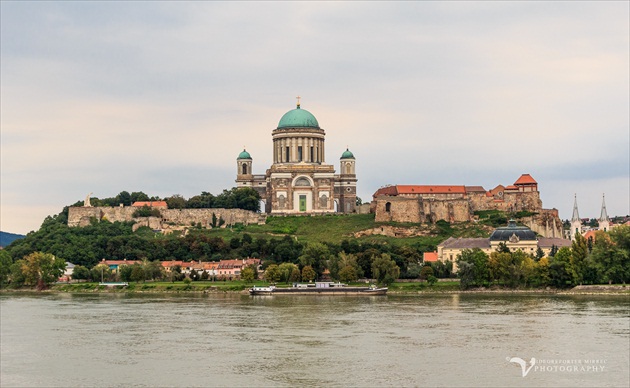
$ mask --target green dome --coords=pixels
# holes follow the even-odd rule
[[[352,152],[347,149],[344,151],[340,159],[354,159],[354,156]]]
[[[278,128],[305,127],[311,127],[320,128],[317,120],[311,113],[306,110],[302,109],[298,106],[297,108],[290,111],[284,114],[281,119],[278,125]]]
[[[240,159],[251,159],[251,157],[249,153],[244,149],[238,156],[237,160]]]

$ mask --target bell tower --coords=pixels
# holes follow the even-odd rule
[[[574,204],[572,217],[571,221],[570,232],[570,238],[571,240],[575,240],[577,234],[581,234],[581,219],[580,219],[578,210],[577,201],[576,195],[574,195]]]
[[[340,173],[337,177],[335,192],[338,202],[338,212],[345,213],[354,213],[356,210],[356,185],[357,181],[355,167],[355,158],[352,152],[347,148],[340,158]]]
[[[605,196],[603,193],[602,198],[602,205],[600,217],[598,220],[599,222],[599,230],[607,232],[610,228],[610,222],[609,218],[607,214],[605,202]]]

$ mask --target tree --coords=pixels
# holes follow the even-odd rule
[[[286,283],[289,283],[291,275],[294,269],[298,268],[296,264],[290,263],[281,263],[278,267],[278,269],[280,273],[280,281],[282,281]]]
[[[316,272],[316,276],[319,277],[322,275],[326,264],[329,260],[331,256],[329,248],[325,245],[321,243],[309,243],[303,251],[303,255],[299,258],[301,266],[310,266]]]
[[[24,284],[34,286],[36,286],[38,290],[43,290],[56,281],[64,272],[66,265],[65,260],[56,257],[51,254],[39,252],[35,252],[18,261],[20,265],[20,269],[23,275]]]
[[[112,271],[108,265],[106,264],[99,264],[92,268],[90,272],[90,276],[91,280],[96,282],[105,281],[109,280],[112,273]]]
[[[488,255],[479,248],[471,249],[465,249],[458,257],[457,263],[460,270],[458,274],[461,279],[460,288],[465,289],[474,286],[488,286],[491,280]],[[462,272],[462,263],[466,263],[465,267]],[[497,252],[493,252],[492,254],[497,254]]]
[[[538,247],[536,251],[536,261],[538,261],[544,257],[544,253],[540,246]]]
[[[586,271],[588,251],[588,247],[586,239],[579,233],[575,235],[575,239],[572,244],[571,253],[571,261],[573,272],[574,284],[583,284],[584,275]]]
[[[116,199],[116,203],[118,204],[122,204],[125,206],[129,206],[132,204],[131,195],[128,191],[122,191],[117,195]]]
[[[144,259],[142,263],[143,269],[145,273],[145,279],[156,280],[162,279],[164,275],[163,272],[161,263],[159,260],[151,261]]]
[[[372,273],[376,280],[378,284],[388,285],[394,282],[398,278],[400,274],[400,270],[399,268],[389,254],[381,254],[380,256],[375,258],[372,264]]]
[[[546,286],[550,284],[549,264],[549,260],[547,257],[543,257],[535,264],[533,272],[532,281],[533,286]]]
[[[91,277],[91,273],[89,269],[87,267],[79,265],[77,265],[73,268],[72,279],[77,280],[89,280]]]
[[[355,268],[349,265],[344,266],[339,272],[339,280],[345,283],[349,283],[357,281],[358,278],[357,275]]]
[[[264,279],[269,282],[271,283],[275,283],[279,281],[281,276],[278,265],[276,264],[270,264],[266,269],[264,273]]]
[[[140,264],[136,263],[131,266],[130,282],[131,281],[140,282],[145,280],[145,275],[143,267]]]
[[[0,288],[3,288],[7,284],[11,270],[10,268],[13,263],[11,256],[6,250],[0,250]]]
[[[434,276],[434,272],[433,268],[429,265],[424,265],[426,266],[423,266],[420,272],[420,279],[426,280],[430,276]]]
[[[591,254],[593,261],[599,269],[603,280],[609,283],[625,283],[630,282],[630,226],[619,226],[608,232],[597,232],[595,238],[593,249]]]
[[[293,268],[289,278],[290,282],[299,282],[301,279],[301,274],[299,269],[296,265],[295,268]]]
[[[169,209],[182,209],[186,207],[186,201],[181,195],[177,194],[176,194],[169,197],[165,199],[165,200]]]
[[[241,272],[241,279],[246,282],[244,283],[249,283],[253,282],[254,278],[254,272],[253,268],[249,267],[245,267]]]
[[[312,282],[316,277],[317,275],[315,271],[311,266],[308,265],[303,267],[301,276],[304,281]]]
[[[121,265],[118,267],[118,271],[121,280],[126,282],[131,281],[131,276],[133,268],[129,265]]]
[[[550,283],[554,286],[560,288],[565,288],[573,285],[573,269],[571,263],[571,250],[567,247],[561,247],[558,251],[551,261],[550,260],[549,269]]]

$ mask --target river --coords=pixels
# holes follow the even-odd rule
[[[251,296],[236,294],[187,295],[157,294],[58,294],[2,293],[0,297],[1,330],[0,385],[6,387],[129,387],[207,386],[212,387],[269,386],[291,387],[300,386],[370,387],[391,386],[511,386],[583,386],[630,387],[630,298],[626,296],[576,296],[508,294],[460,294],[405,296]]]

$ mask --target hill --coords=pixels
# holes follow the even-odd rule
[[[0,231],[0,247],[5,247],[12,243],[13,241],[24,238],[25,237],[24,235],[16,234],[5,232]]]

